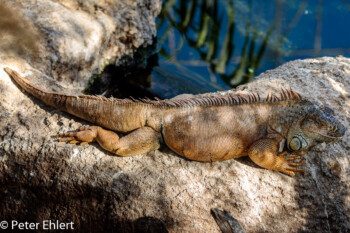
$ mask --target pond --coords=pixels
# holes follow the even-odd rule
[[[166,0],[157,21],[158,34],[153,46],[142,51],[136,56],[137,70],[129,67],[109,67],[113,72],[106,72],[111,76],[123,73],[125,77],[121,78],[108,94],[118,97],[149,97],[170,98],[179,94],[186,93],[196,94],[221,90],[226,90],[251,81],[259,74],[291,60],[325,56],[350,55],[350,31],[348,27],[350,20],[350,0],[298,0],[294,1],[278,0],[201,0]]]

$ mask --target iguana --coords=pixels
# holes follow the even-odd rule
[[[140,100],[108,98],[88,95],[69,95],[45,91],[39,87],[33,85],[15,71],[9,68],[4,69],[20,87],[29,93],[47,104],[99,126],[85,127],[69,133],[58,134],[59,140],[85,144],[96,141],[104,149],[120,156],[130,156],[149,152],[158,149],[162,141],[174,152],[191,160],[210,162],[248,156],[258,165],[264,168],[281,172],[293,176],[298,172],[306,172],[297,166],[301,166],[306,160],[301,158],[304,153],[317,144],[323,142],[334,142],[341,139],[345,132],[345,128],[336,118],[329,108],[322,108],[303,98],[297,93],[292,90],[282,90],[279,97],[271,93],[265,98],[260,98],[260,94],[240,95],[228,94],[215,97],[206,97],[194,96],[190,98],[163,100],[154,100],[144,99]],[[293,153],[292,157],[284,157],[287,152]],[[123,136],[116,134],[120,132]]]

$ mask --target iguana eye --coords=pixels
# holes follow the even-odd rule
[[[302,143],[298,137],[293,137],[289,144],[289,148],[294,151],[297,151],[301,149],[302,145]]]

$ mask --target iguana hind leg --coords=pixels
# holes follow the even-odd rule
[[[279,142],[273,139],[261,139],[252,144],[249,149],[248,154],[251,159],[258,165],[264,168],[271,170],[279,171],[294,177],[295,173],[293,172],[298,172],[305,173],[304,169],[297,168],[297,166],[300,166],[305,163],[304,159],[298,162],[294,161],[301,158],[299,155],[285,158],[284,156],[287,152],[285,151],[277,155]]]
[[[91,127],[87,127],[81,128],[73,132],[66,133],[55,135],[60,138],[59,141],[68,141],[72,143],[79,143],[83,144],[91,142],[98,142],[100,146],[106,150],[121,156],[129,156],[146,153],[154,150],[158,149],[160,145],[159,140],[161,135],[150,127],[143,127],[133,131],[125,136],[119,138],[118,134],[112,131],[103,129],[103,128],[96,126]]]

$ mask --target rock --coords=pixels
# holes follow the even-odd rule
[[[152,1],[110,1],[17,1],[0,5],[0,18],[5,9],[15,9],[25,15],[18,20],[16,16],[21,13],[10,12],[6,17],[14,24],[7,28],[0,19],[0,30],[9,30],[0,44],[0,220],[39,223],[38,229],[42,230],[44,220],[59,221],[67,224],[73,222],[73,228],[83,232],[141,232],[219,232],[219,228],[210,214],[212,208],[224,209],[238,221],[246,232],[350,232],[350,175],[349,162],[350,134],[348,130],[341,142],[329,145],[321,144],[307,154],[306,175],[288,176],[256,167],[247,159],[232,160],[210,164],[188,161],[176,155],[165,147],[146,155],[122,158],[105,151],[95,144],[80,146],[56,142],[51,136],[57,133],[75,129],[88,123],[45,105],[17,88],[2,68],[9,66],[25,73],[31,66],[69,87],[80,89],[85,85],[90,74],[101,67],[104,59],[116,60],[136,46],[150,42],[154,28],[153,20],[144,21],[157,14],[157,3]],[[297,60],[261,74],[254,82],[239,87],[236,91],[265,93],[291,87],[308,99],[332,108],[341,121],[349,128],[350,114],[349,88],[350,84],[350,59],[342,57],[333,58],[326,57],[315,59]],[[125,27],[109,26],[122,22],[126,18],[145,23],[134,27],[139,31],[129,36]],[[121,17],[122,4],[132,12],[129,17]],[[26,37],[19,38],[15,30],[21,30]],[[129,39],[121,40],[123,32]],[[76,51],[72,45],[81,48]],[[13,40],[18,42],[15,48]]]
[[[212,163],[202,163],[185,160],[164,147],[157,151],[144,155],[123,158],[115,156],[103,150],[97,145],[78,146],[56,142],[50,137],[58,132],[73,130],[88,123],[46,105],[22,92],[11,82],[9,77],[0,71],[0,93],[2,101],[0,105],[0,175],[1,187],[0,219],[10,220],[15,219],[32,222],[41,222],[45,219],[58,220],[62,222],[73,222],[75,228],[81,231],[102,231],[126,229],[131,232],[145,227],[158,232],[220,232],[210,213],[211,208],[225,209],[240,223],[246,232],[346,232],[350,230],[349,214],[350,210],[349,142],[350,136],[348,131],[341,142],[329,145],[321,144],[307,154],[306,175],[293,177],[256,167],[247,159],[234,160]],[[253,82],[238,88],[238,92],[258,91],[266,93],[292,87],[306,98],[332,108],[341,121],[349,128],[349,114],[350,110],[349,91],[350,59],[341,57],[333,58],[322,58],[293,61],[262,74]]]
[[[245,232],[242,227],[237,220],[230,215],[226,210],[222,211],[216,208],[212,208],[214,209],[211,209],[211,213],[216,222],[220,229],[222,233],[245,233]]]
[[[132,56],[132,52],[138,47],[152,43],[156,34],[155,19],[161,8],[161,0],[114,0],[110,1],[92,0],[87,1],[71,0],[15,0],[11,1],[1,1],[0,12],[0,30],[2,37],[0,44],[0,57],[10,55],[23,58],[34,67],[64,84],[84,88],[92,74],[97,72],[107,64],[114,63],[123,56],[128,55]]]

